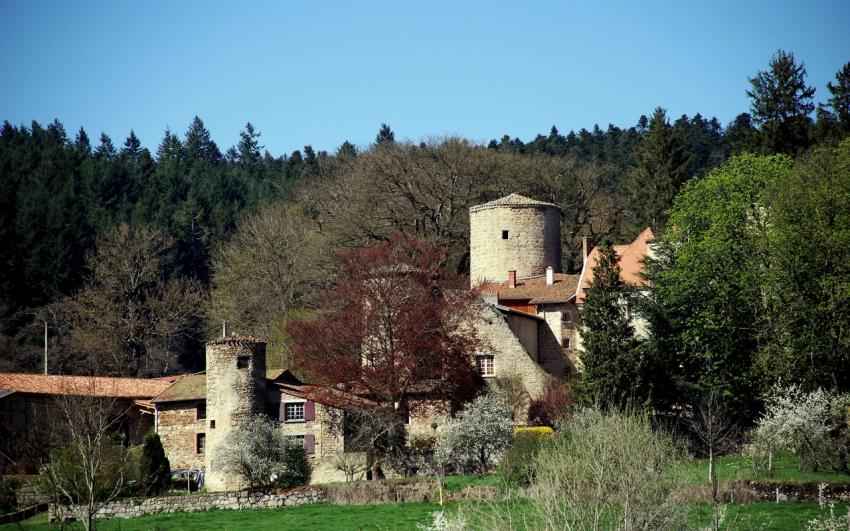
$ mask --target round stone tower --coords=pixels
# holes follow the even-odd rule
[[[211,491],[236,490],[245,486],[241,477],[228,471],[223,471],[217,458],[218,450],[228,434],[250,417],[265,410],[266,392],[266,343],[256,338],[235,336],[211,341],[206,344],[206,396],[205,467],[205,481],[207,489]]]
[[[483,280],[502,281],[508,280],[508,271],[515,271],[518,279],[545,274],[547,267],[552,267],[556,273],[561,271],[561,209],[557,205],[535,200],[516,194],[511,194],[502,198],[470,208],[470,280],[473,287]]]

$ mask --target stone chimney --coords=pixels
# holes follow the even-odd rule
[[[590,237],[586,236],[585,235],[582,239],[582,244],[583,262],[586,261],[590,250],[589,246],[590,244],[589,243]]]
[[[548,266],[546,270],[546,284],[549,285],[553,285],[554,283],[554,270],[552,266]]]
[[[509,276],[508,283],[508,287],[511,288],[515,288],[516,286],[516,270],[509,270],[508,274]]]

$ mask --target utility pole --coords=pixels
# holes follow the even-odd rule
[[[48,325],[47,320],[44,320],[44,374],[47,375],[48,373]]]

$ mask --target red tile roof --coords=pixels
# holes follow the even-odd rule
[[[152,398],[171,385],[179,376],[163,378],[131,378],[54,375],[17,373],[0,373],[0,389],[15,392],[36,394],[86,396],[140,398]]]
[[[647,228],[629,244],[612,246],[619,257],[619,263],[621,270],[621,278],[626,285],[633,286],[642,286],[647,283],[641,276],[644,270],[643,261],[649,253],[649,247],[648,242],[655,238],[651,228]],[[590,286],[593,280],[593,270],[596,265],[601,251],[595,246],[588,256],[582,269],[580,285],[576,297],[576,301],[579,305],[584,302],[585,292]]]
[[[546,285],[546,274],[517,280],[516,288],[509,288],[508,282],[484,284],[480,286],[482,295],[498,295],[499,300],[528,300],[530,304],[558,303],[568,301],[575,295],[579,279],[579,275],[555,273],[553,285]]]

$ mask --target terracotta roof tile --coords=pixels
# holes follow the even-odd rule
[[[507,196],[479,205],[470,208],[470,212],[474,212],[491,208],[506,207],[516,207],[520,208],[539,207],[552,207],[560,210],[559,206],[553,203],[535,200],[518,194],[512,193]]]
[[[612,246],[620,259],[621,278],[626,285],[633,286],[642,286],[647,283],[641,276],[644,270],[643,260],[649,253],[649,246],[648,242],[655,238],[651,228],[647,228],[629,244]],[[590,286],[593,280],[593,270],[596,265],[600,252],[599,247],[594,247],[589,254],[585,264],[583,265],[580,285],[577,293],[576,302],[580,304],[584,302],[585,292]]]
[[[20,373],[0,373],[0,389],[13,392],[54,395],[94,396],[107,397],[150,398],[155,396],[171,385],[180,376],[175,376],[167,378],[130,378],[32,374]]]
[[[579,279],[579,275],[555,273],[553,285],[547,285],[545,275],[541,275],[517,280],[516,288],[509,288],[507,282],[482,284],[479,288],[483,295],[498,295],[499,300],[529,300],[529,304],[559,303],[568,301],[575,295]]]

